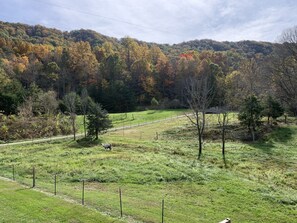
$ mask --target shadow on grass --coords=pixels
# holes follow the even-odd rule
[[[97,140],[92,138],[86,137],[88,138],[82,138],[70,144],[69,147],[74,148],[84,148],[86,147],[90,148],[92,147],[101,146],[102,141],[101,139],[97,139]]]
[[[160,113],[161,112],[156,110],[152,110],[146,113],[149,114],[147,115],[158,113],[156,112]]]
[[[19,188],[14,190],[14,191],[18,192],[21,191],[19,192],[23,191],[27,191],[32,190],[33,187],[31,186],[32,187],[25,185],[23,185],[27,187],[25,187]]]
[[[274,129],[273,130],[273,131],[265,135],[264,138],[256,142],[252,142],[248,143],[249,145],[253,147],[261,150],[264,152],[270,153],[275,146],[276,143],[284,143],[284,144],[292,140],[294,131],[291,128],[287,127],[278,127]]]

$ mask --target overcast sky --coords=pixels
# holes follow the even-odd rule
[[[0,20],[7,22],[18,22],[33,25],[39,24],[47,27],[56,28],[65,31],[70,31],[76,29],[91,29],[106,35],[119,38],[128,36],[145,41],[161,43],[168,43],[172,44],[195,39],[211,39],[222,41],[257,40],[275,42],[283,30],[297,25],[297,0],[0,0]]]

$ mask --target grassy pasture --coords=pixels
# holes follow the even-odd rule
[[[217,222],[229,216],[234,222],[294,222],[297,216],[297,126],[281,126],[266,136],[265,140],[255,143],[245,143],[233,141],[227,141],[225,162],[221,157],[220,142],[216,140],[212,141],[208,140],[205,144],[202,160],[197,161],[197,144],[194,133],[186,118],[179,118],[160,122],[145,126],[108,133],[102,136],[102,142],[110,142],[114,147],[112,151],[106,151],[98,145],[87,146],[71,141],[58,141],[47,143],[22,146],[9,146],[0,148],[0,174],[12,178],[12,166],[15,165],[16,180],[31,185],[32,181],[31,176],[32,166],[36,167],[37,187],[48,192],[53,192],[53,175],[58,174],[58,195],[68,197],[80,201],[81,195],[82,179],[86,179],[86,205],[93,207],[114,217],[119,217],[119,203],[118,188],[122,187],[123,195],[124,220],[130,222],[134,220],[142,222],[161,222],[161,200],[165,198],[165,222]],[[216,120],[213,116],[210,120]]]
[[[0,221],[3,222],[17,223],[22,222],[75,222],[84,222],[104,223],[113,222],[122,222],[122,221],[105,216],[94,210],[87,209],[77,204],[71,203],[58,198],[52,197],[19,185],[18,183],[0,180]]]
[[[183,115],[186,111],[187,113],[189,111],[185,109],[175,109],[173,110],[149,110],[137,112],[115,113],[111,113],[110,112],[109,117],[112,121],[113,127],[119,127],[137,125],[158,120],[170,118],[173,118],[179,115]],[[83,133],[83,117],[84,116],[81,115],[77,116],[77,122],[78,128],[79,133]]]

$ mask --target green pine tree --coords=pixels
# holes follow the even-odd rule
[[[106,110],[102,109],[101,105],[97,103],[91,103],[89,109],[87,117],[87,126],[88,136],[95,137],[95,139],[98,139],[99,134],[102,132],[106,131],[107,129],[112,127],[111,121],[108,116],[108,114]]]
[[[250,134],[251,132],[252,140],[255,141],[255,134],[257,129],[261,124],[262,111],[263,109],[259,101],[256,96],[252,95],[249,95],[244,101],[243,107],[242,108],[238,116],[239,121],[240,119],[241,124],[247,127],[248,127]]]

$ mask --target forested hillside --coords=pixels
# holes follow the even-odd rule
[[[39,103],[34,114],[47,113],[47,104],[41,106],[40,95],[57,100],[61,99],[68,93],[73,91],[80,95],[83,89],[87,89],[89,94],[95,101],[100,103],[109,111],[130,111],[139,106],[148,106],[152,104],[170,108],[187,106],[185,96],[185,87],[191,78],[206,75],[211,76],[214,98],[211,106],[216,106],[228,103],[231,108],[238,108],[242,99],[249,93],[264,98],[268,95],[272,95],[290,110],[295,112],[295,87],[287,86],[288,81],[292,84],[291,78],[283,79],[283,74],[295,75],[296,64],[288,47],[285,50],[285,45],[251,41],[231,42],[220,42],[209,40],[196,40],[172,45],[147,43],[127,37],[120,39],[111,38],[90,30],[80,30],[65,32],[40,26],[33,26],[0,22],[0,106],[3,114],[14,114],[19,112],[22,105],[29,100],[35,105]],[[286,69],[281,65],[290,66],[291,70]],[[270,78],[273,74],[275,78]]]

